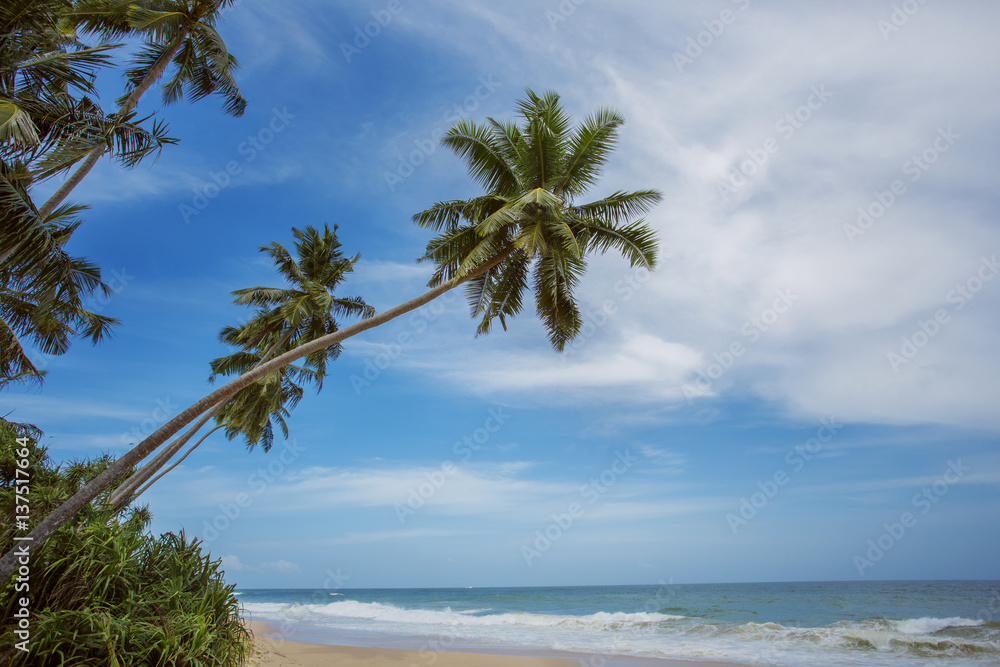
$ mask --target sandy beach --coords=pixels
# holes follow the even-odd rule
[[[430,652],[415,650],[372,648],[305,643],[274,638],[278,631],[262,622],[249,621],[248,625],[254,634],[255,654],[250,663],[251,667],[326,667],[330,666],[389,667],[509,667],[740,667],[731,663],[700,662],[623,658],[614,658],[602,656],[546,657],[468,653],[445,651]]]

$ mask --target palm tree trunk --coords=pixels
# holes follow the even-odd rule
[[[116,510],[124,506],[135,491],[157,473],[216,413],[224,407],[226,401],[221,401],[210,410],[190,429],[185,434],[168,445],[155,457],[125,480],[112,492],[109,502]],[[254,368],[268,361],[290,338],[295,329],[289,329],[263,356]],[[189,455],[201,441],[184,455]],[[211,434],[219,427],[212,429]]]
[[[335,332],[308,342],[259,366],[211,393],[180,413],[130,450],[39,523],[19,545],[0,557],[0,583],[6,582],[14,572],[20,558],[24,558],[36,549],[59,528],[68,522],[91,501],[109,488],[115,479],[134,466],[165,442],[170,437],[214,405],[229,398],[240,390],[270,373],[314,352],[327,348],[355,335],[379,326],[426,304],[456,287],[490,270],[513,252],[513,247],[497,256],[473,272],[452,279],[411,300],[384,312]]]
[[[121,506],[125,505],[135,490],[148,480],[174,456],[224,405],[224,400],[213,407],[201,417],[197,423],[184,434],[169,444],[149,462],[136,471],[111,492],[108,503],[117,510]]]
[[[132,502],[147,490],[156,482],[179,465],[212,434],[218,430],[224,427],[224,424],[218,424],[207,433],[196,443],[181,457],[169,467],[151,480],[141,488],[136,491],[127,501]],[[121,508],[115,506],[116,511]]]
[[[168,49],[160,55],[155,65],[139,84],[128,95],[118,111],[118,117],[123,118],[131,112],[138,103],[141,97],[162,75],[171,61],[183,45],[184,41],[189,33],[189,29],[186,25],[181,30]],[[38,219],[43,222],[83,180],[107,151],[107,144],[96,147],[89,153],[83,163],[43,205],[38,211]]]

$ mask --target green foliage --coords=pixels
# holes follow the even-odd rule
[[[66,220],[76,209],[62,208],[54,213],[51,221],[43,226],[45,235],[50,246],[45,258],[38,261],[23,261],[19,256],[0,266],[0,387],[17,380],[40,381],[46,372],[30,358],[26,345],[30,344],[46,354],[59,355],[68,351],[72,337],[79,336],[89,338],[95,344],[109,335],[118,320],[92,312],[83,307],[84,300],[96,291],[108,296],[111,292],[101,279],[100,269],[84,258],[70,256],[63,248],[80,223]]]
[[[169,103],[185,97],[193,101],[211,94],[221,95],[225,113],[239,117],[247,106],[234,77],[238,65],[215,28],[221,9],[231,5],[233,0],[5,0],[0,5],[0,275],[0,388],[18,381],[42,381],[45,371],[32,362],[26,348],[33,345],[52,355],[65,353],[73,336],[89,337],[94,343],[108,335],[115,321],[84,310],[81,299],[97,290],[108,292],[95,265],[66,254],[63,246],[80,223],[75,216],[85,207],[60,204],[103,154],[129,168],[177,141],[167,135],[166,123],[154,120],[148,129],[142,126],[152,117],[138,118],[133,110],[141,95],[165,74],[164,100]],[[110,53],[119,46],[109,41],[136,37],[143,42],[126,73],[126,94],[117,113],[106,114],[97,102],[96,73],[113,64]],[[47,203],[37,207],[30,194],[33,185],[73,169],[84,162]],[[84,38],[99,42],[93,46],[83,43]]]
[[[657,250],[656,236],[641,217],[661,200],[659,191],[616,192],[593,203],[577,204],[574,200],[595,184],[615,146],[622,118],[611,109],[599,109],[574,129],[555,92],[538,95],[528,89],[526,98],[517,103],[522,124],[487,119],[485,125],[463,120],[450,129],[441,142],[464,160],[472,178],[484,186],[486,194],[472,199],[440,202],[413,217],[415,224],[441,232],[428,245],[423,259],[437,265],[431,284],[436,286],[450,279],[471,276],[466,288],[473,318],[479,318],[478,334],[488,333],[495,319],[506,329],[506,321],[521,311],[524,292],[533,287],[537,313],[548,331],[550,343],[559,351],[578,333],[583,323],[574,293],[590,254],[617,251],[634,266],[654,268]]]
[[[122,519],[112,518],[99,499],[62,528],[30,557],[30,654],[17,650],[13,613],[19,608],[18,599],[27,593],[15,591],[16,578],[7,583],[0,593],[0,665],[116,665],[242,666],[250,653],[250,635],[240,621],[240,607],[232,586],[225,584],[219,561],[213,561],[197,539],[190,540],[182,533],[153,536],[146,532],[151,516],[145,507],[131,509]],[[110,455],[54,467],[44,448],[37,446],[38,430],[0,421],[0,512],[4,517],[0,548],[5,552],[14,545],[14,496],[17,437],[29,437],[31,516],[43,517],[112,463]]]
[[[118,39],[125,36],[140,36],[145,42],[126,72],[127,94],[118,103],[125,104],[127,97],[138,90],[141,94],[144,82],[151,74],[158,78],[157,68],[164,65],[172,65],[171,74],[162,87],[163,101],[169,105],[186,97],[193,102],[212,94],[222,96],[224,113],[237,117],[243,114],[247,105],[234,78],[239,62],[229,51],[215,27],[221,11],[232,5],[234,0],[146,0],[142,1],[104,0],[77,0],[73,18],[79,28],[109,39]],[[170,57],[175,45],[180,49]]]
[[[65,170],[99,145],[106,144],[112,157],[129,166],[168,143],[163,124],[154,124],[152,132],[142,128],[131,115],[121,118],[105,114],[93,100],[96,72],[109,65],[112,45],[84,46],[66,23],[73,4],[68,0],[11,0],[0,5],[0,260],[0,387],[18,381],[41,381],[45,371],[32,362],[26,348],[31,345],[48,354],[63,354],[73,336],[85,336],[96,342],[107,335],[116,321],[85,310],[83,300],[95,291],[108,292],[95,265],[66,253],[63,247],[80,223],[76,216],[83,207],[67,206],[56,209],[42,221],[29,193],[32,185]]]
[[[212,382],[219,376],[241,375],[263,362],[310,341],[339,330],[338,317],[370,317],[376,312],[359,297],[337,297],[334,292],[352,271],[360,256],[345,257],[336,233],[325,224],[322,232],[311,225],[303,229],[293,228],[296,257],[276,241],[259,249],[269,255],[286,286],[281,288],[259,286],[234,291],[235,303],[254,308],[254,316],[239,327],[224,327],[219,339],[241,350],[211,362]],[[327,372],[327,362],[337,359],[341,351],[340,344],[308,354],[302,365],[287,365],[238,392],[216,416],[217,423],[225,426],[226,437],[233,439],[242,435],[249,450],[259,444],[267,452],[273,443],[275,425],[286,438],[288,431],[285,419],[304,394],[299,382],[310,382],[319,392]]]

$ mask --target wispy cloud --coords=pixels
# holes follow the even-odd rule
[[[227,554],[220,557],[222,563],[222,567],[225,571],[235,573],[245,573],[249,572],[264,573],[274,573],[286,575],[299,572],[300,567],[295,563],[284,560],[279,560],[272,562],[267,562],[250,565],[243,563],[239,556],[232,554]]]
[[[999,282],[990,282],[912,362],[895,371],[885,358],[940,308],[950,309],[948,292],[972,276],[981,257],[1000,252],[1000,239],[985,200],[991,155],[1000,137],[996,129],[1000,93],[982,90],[981,81],[1000,66],[981,57],[989,38],[983,24],[968,25],[957,10],[930,7],[888,43],[877,28],[878,7],[753,5],[684,72],[673,66],[688,37],[703,29],[701,13],[690,8],[631,2],[611,6],[582,5],[554,27],[537,4],[517,3],[501,10],[479,2],[413,14],[412,30],[429,30],[454,11],[483,26],[497,47],[516,62],[530,63],[545,54],[570,108],[585,114],[595,98],[613,101],[627,119],[620,151],[629,158],[611,165],[605,187],[659,187],[665,202],[648,216],[669,255],[636,300],[642,307],[625,308],[581,354],[557,363],[540,342],[485,360],[426,362],[421,371],[484,392],[519,392],[545,400],[606,400],[617,395],[684,406],[682,388],[738,342],[746,350],[702,395],[708,399],[748,393],[784,406],[797,419],[837,412],[843,419],[889,424],[949,424],[1000,428],[989,390],[1000,363],[988,344],[998,323]],[[602,53],[584,88],[574,88],[575,67],[561,57],[592,33],[623,47]],[[852,239],[844,232],[897,179],[907,188],[863,236]],[[746,329],[746,323],[765,318],[778,290],[790,290],[797,298],[793,310],[773,323]],[[492,62],[477,37],[448,45],[470,57]],[[953,50],[929,60],[926,44],[945,40],[980,46]],[[737,174],[738,186],[727,197],[720,187]],[[514,10],[538,17],[531,22],[512,20]],[[634,39],[635,30],[655,32],[656,39]],[[948,147],[938,139],[942,132],[959,136]],[[927,152],[932,158],[923,168],[911,161]],[[662,63],[655,78],[648,77],[649,62]],[[597,264],[597,278],[613,278],[611,271]],[[600,290],[599,280],[587,280],[592,294]]]
[[[403,541],[461,536],[469,536],[483,534],[484,531],[452,530],[418,529],[408,530],[382,531],[349,533],[341,537],[322,540],[322,544],[333,545],[348,545],[367,544],[375,542],[394,541]]]

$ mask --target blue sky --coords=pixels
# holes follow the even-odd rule
[[[291,245],[291,226],[337,224],[346,250],[363,258],[344,290],[383,310],[422,292],[430,268],[415,263],[429,237],[409,217],[434,202],[477,193],[458,159],[433,142],[458,118],[509,117],[525,88],[557,90],[576,119],[608,104],[625,115],[620,144],[593,198],[618,189],[658,188],[666,197],[648,219],[661,239],[661,266],[649,275],[614,257],[594,258],[579,293],[589,323],[573,350],[557,355],[529,308],[509,330],[478,338],[459,294],[347,342],[320,396],[309,395],[292,415],[292,439],[264,455],[217,435],[146,495],[157,531],[178,530],[203,538],[242,587],[322,587],[335,572],[351,587],[543,585],[848,579],[1000,578],[1000,413],[997,409],[1000,235],[996,184],[1000,64],[994,33],[1000,9],[985,2],[821,3],[717,1],[675,7],[653,2],[438,2],[285,3],[245,0],[227,12],[221,33],[243,64],[239,84],[251,104],[242,119],[225,118],[214,99],[163,110],[181,144],[130,172],[103,163],[72,196],[91,207],[71,249],[98,262],[118,293],[92,306],[123,321],[114,340],[44,360],[50,373],[44,388],[0,395],[3,412],[41,426],[55,459],[118,452],[207,392],[208,361],[224,353],[216,333],[242,316],[229,292],[276,281],[258,246],[273,241]],[[107,105],[118,93],[118,79],[107,78]]]

